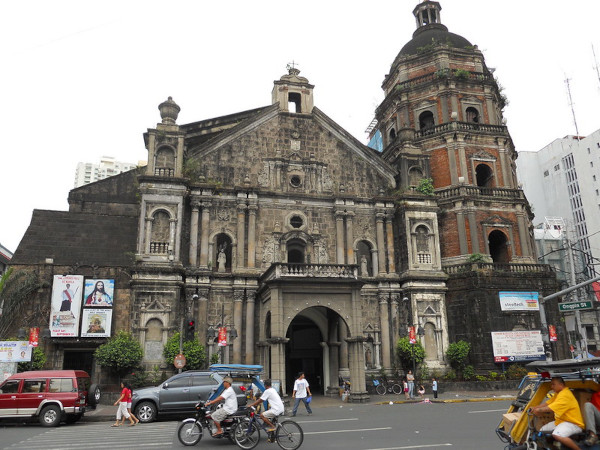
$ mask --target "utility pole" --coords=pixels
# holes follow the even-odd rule
[[[587,338],[583,329],[581,325],[581,315],[580,310],[575,310],[575,323],[576,331],[580,338],[576,340],[577,348],[582,355],[584,359],[587,359],[588,350],[587,343]],[[568,230],[565,230],[565,236],[567,249],[567,253],[569,261],[570,269],[570,285],[573,286],[577,285],[576,279],[574,262],[573,251],[572,245],[568,235]],[[583,341],[583,346],[581,345]]]

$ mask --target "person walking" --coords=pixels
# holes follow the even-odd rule
[[[301,400],[303,402],[309,415],[312,415],[312,410],[309,404],[312,396],[309,387],[309,383],[305,378],[305,374],[300,371],[294,385],[292,396],[295,400],[293,409],[292,416],[296,416],[297,410]]]
[[[414,382],[415,380],[414,375],[411,370],[409,370],[407,375],[408,389],[409,396],[411,399],[414,398]]]
[[[134,426],[136,423],[128,412],[127,409],[127,398],[129,390],[125,386],[123,382],[121,382],[120,386],[122,390],[119,399],[114,403],[115,407],[117,404],[119,405],[116,416],[116,422],[111,427],[117,427],[121,425],[120,422],[123,416],[123,424],[124,422],[124,418],[128,418],[130,422],[130,426]]]
[[[139,419],[135,416],[131,410],[132,404],[132,388],[130,384],[125,382],[124,386],[128,389],[127,400],[127,411],[133,419],[135,421],[135,425],[139,423]],[[124,425],[125,421],[125,417],[124,415],[122,421],[121,425]]]
[[[438,384],[436,379],[434,377],[432,380],[432,389],[434,397],[434,399],[437,399],[438,397]]]

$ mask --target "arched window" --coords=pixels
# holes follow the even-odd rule
[[[428,231],[427,227],[421,225],[416,228],[416,238],[417,252],[429,252],[429,240]]]
[[[438,355],[437,340],[435,334],[435,325],[429,322],[424,325],[425,335],[424,334],[425,359],[428,360],[438,360]]]
[[[363,277],[372,276],[373,273],[371,255],[371,247],[367,241],[359,241],[357,245],[356,258],[357,256],[357,262],[359,266],[359,274]]]
[[[145,326],[144,353],[146,361],[162,361],[163,345],[163,322],[156,318],[148,320]]]
[[[216,236],[216,252],[215,259],[213,262],[213,270],[220,272],[225,272],[231,270],[232,260],[232,243],[231,239],[226,233],[221,233]]]
[[[468,107],[466,110],[466,118],[467,122],[478,123],[479,123],[479,113],[477,109],[473,107]]]
[[[294,264],[305,264],[305,253],[306,247],[304,242],[300,239],[291,239],[286,243],[287,251],[287,262]]]
[[[168,176],[170,177],[174,176],[175,162],[175,154],[173,149],[169,147],[161,147],[156,151],[155,164],[155,175],[160,176]]]
[[[396,132],[394,128],[392,128],[389,133],[390,141],[390,142],[394,140],[396,137]]]
[[[510,263],[510,258],[508,244],[508,239],[506,235],[502,231],[498,230],[494,230],[489,234],[488,239],[489,248],[491,257],[494,263]]]
[[[418,167],[413,167],[409,169],[409,185],[412,186],[418,186],[420,181],[423,177],[423,173],[421,169]]]
[[[486,164],[480,163],[482,164],[477,165],[475,169],[477,186],[482,187],[493,187],[493,172],[491,168]]]
[[[168,213],[162,210],[154,213],[153,217],[152,226],[150,246],[150,253],[161,254],[166,254],[168,253],[170,238],[170,217]]]
[[[427,130],[432,128],[435,126],[435,122],[433,113],[430,111],[425,111],[419,115],[419,129],[422,130]]]

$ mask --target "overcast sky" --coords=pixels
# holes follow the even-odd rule
[[[78,162],[98,162],[103,154],[129,163],[147,159],[142,133],[160,120],[157,105],[171,95],[181,108],[178,123],[183,124],[271,104],[273,81],[284,75],[287,62],[296,61],[302,74],[314,85],[315,105],[365,144],[365,131],[383,97],[381,84],[400,48],[411,39],[416,26],[412,11],[418,0],[322,1],[147,1],[89,1],[34,0],[3,2],[0,8],[1,101],[0,124],[2,131],[2,213],[0,221],[0,243],[14,252],[29,223],[33,209],[68,210],[67,198]],[[553,140],[576,132],[564,80],[569,77],[579,133],[585,136],[599,128],[600,85],[591,46],[600,58],[600,1],[442,0],[442,22],[453,32],[461,35],[484,51],[488,67],[492,67],[510,102],[504,113],[517,150],[538,150]]]

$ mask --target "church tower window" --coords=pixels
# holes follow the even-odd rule
[[[466,116],[467,122],[475,123],[479,123],[480,119],[479,118],[479,113],[477,109],[473,107],[468,107],[466,110]]]
[[[301,113],[301,95],[298,93],[290,93],[288,99],[288,104],[289,112],[296,113]]]
[[[158,211],[153,216],[150,246],[150,252],[157,254],[167,254],[169,249],[170,231],[170,215],[164,211]]]
[[[427,130],[433,128],[435,124],[434,116],[432,112],[430,111],[425,111],[419,115],[419,129],[422,130]]]
[[[502,231],[498,230],[494,230],[489,234],[488,239],[490,254],[494,263],[510,263],[510,258],[508,246],[508,240],[506,236]]]
[[[175,154],[173,150],[169,147],[162,147],[157,150],[155,160],[155,175],[160,176],[166,176],[170,177],[174,176],[175,162]]]
[[[293,264],[305,264],[305,244],[302,240],[298,239],[293,239],[288,241],[286,246],[287,248],[287,262]]]
[[[482,187],[493,187],[493,172],[491,168],[486,164],[481,164],[477,165],[476,170],[475,168],[477,186]]]

